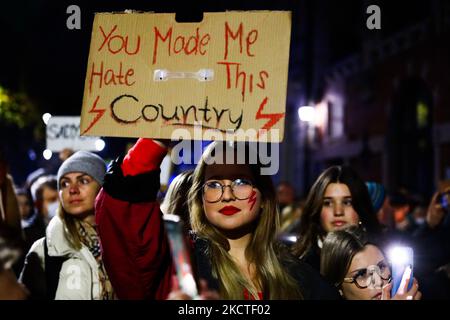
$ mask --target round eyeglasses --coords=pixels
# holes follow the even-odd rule
[[[376,265],[371,265],[366,268],[358,270],[356,274],[352,277],[347,277],[343,279],[343,282],[350,283],[354,283],[357,287],[361,289],[370,288],[374,288],[380,286],[379,282],[375,277],[375,273],[380,278],[385,281],[390,282],[391,280],[391,273],[389,265],[383,260]]]
[[[244,200],[248,199],[251,195],[253,190],[253,184],[248,180],[239,178],[234,180],[230,185],[225,185],[220,182],[216,180],[210,180],[205,183],[203,187],[203,196],[204,200],[210,203],[214,203],[220,201],[223,195],[225,187],[230,187],[232,193],[235,198],[239,200]]]

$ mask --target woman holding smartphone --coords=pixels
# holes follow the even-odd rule
[[[397,292],[392,298],[391,295],[392,284],[391,279],[391,270],[388,262],[385,256],[378,246],[368,241],[367,234],[362,230],[356,226],[352,226],[345,229],[328,233],[324,241],[321,253],[321,274],[331,283],[335,285],[344,299],[349,300],[420,300],[422,295],[418,288],[418,283],[415,278],[411,287],[408,291],[408,286],[411,276],[411,269],[407,267]]]
[[[213,143],[205,151],[193,174],[193,185],[188,195],[191,223],[194,234],[192,240],[199,277],[207,280],[209,288],[217,289],[220,299],[332,299],[338,297],[336,292],[310,267],[298,261],[280,248],[275,241],[279,222],[274,189],[270,177],[261,175],[261,164],[250,164],[248,156],[243,164],[238,164],[235,157],[231,157],[232,163],[225,163],[226,153],[237,150],[224,143]],[[125,157],[115,162],[105,177],[105,183],[97,201],[96,210],[100,236],[102,240],[104,261],[119,299],[166,299],[172,288],[172,278],[174,274],[173,262],[156,195],[159,185],[159,166],[166,152],[165,146],[150,139],[140,139]],[[246,146],[246,154],[252,150]],[[213,158],[220,160],[214,163]]]

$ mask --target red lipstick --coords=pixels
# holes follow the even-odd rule
[[[241,211],[242,210],[233,206],[226,206],[221,209],[218,211],[222,214],[229,216],[233,215]]]
[[[73,204],[77,204],[82,202],[82,199],[72,199],[68,201],[70,202],[68,203]]]

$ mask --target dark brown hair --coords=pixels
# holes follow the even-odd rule
[[[350,167],[344,166],[332,166],[324,171],[318,178],[313,185],[308,195],[302,216],[302,220],[300,225],[299,240],[293,247],[293,253],[300,258],[303,258],[317,240],[319,236],[325,236],[325,231],[321,228],[320,217],[323,204],[323,200],[325,192],[329,184],[334,183],[340,183],[344,184],[349,188],[352,198],[352,205],[357,214],[362,225],[368,233],[379,233],[380,226],[375,214],[367,187],[363,180]]]
[[[327,235],[323,243],[321,254],[320,272],[324,278],[337,287],[339,287],[346,275],[354,256],[358,253],[363,250],[366,245],[370,244],[366,233],[359,226],[351,226],[346,229],[330,232]]]

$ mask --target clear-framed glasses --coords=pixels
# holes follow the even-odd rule
[[[203,187],[203,196],[204,200],[210,203],[214,203],[220,201],[223,195],[223,193],[226,187],[230,187],[233,195],[236,199],[240,200],[244,200],[248,199],[251,195],[253,190],[252,182],[246,179],[239,178],[232,181],[231,185],[223,185],[220,181],[214,180],[210,180],[206,181]]]
[[[389,282],[391,281],[391,273],[389,265],[383,260],[376,265],[371,265],[366,268],[358,270],[353,277],[348,277],[344,278],[343,282],[349,283],[353,283],[360,289],[381,287],[382,285],[380,279]]]

